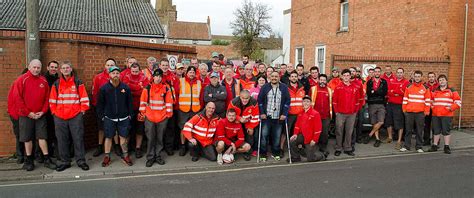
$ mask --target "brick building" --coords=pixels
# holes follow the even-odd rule
[[[467,0],[458,0],[446,1],[440,0],[428,1],[402,0],[389,2],[380,0],[369,1],[365,0],[317,0],[292,0],[291,18],[290,61],[294,63],[303,63],[307,68],[316,65],[326,74],[333,67],[346,68],[350,66],[361,66],[365,64],[376,64],[377,66],[392,65],[392,68],[404,67],[408,73],[418,68],[424,72],[433,71],[438,74],[443,73],[448,75],[450,85],[460,90],[461,84],[464,42],[464,35],[467,34],[463,99],[462,122],[462,127],[474,127],[474,87],[466,86],[474,83],[474,77],[471,75],[474,71],[474,15],[472,9],[474,5],[473,1]],[[466,4],[471,9],[466,16]],[[465,32],[465,17],[469,24]]]

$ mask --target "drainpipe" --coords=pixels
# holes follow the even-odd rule
[[[463,101],[464,81],[465,66],[466,60],[467,42],[467,36],[468,18],[468,12],[469,6],[467,2],[465,5],[465,18],[464,37],[464,46],[463,51],[462,66],[461,85],[461,93],[460,98],[461,96],[461,101]],[[461,129],[462,113],[462,106],[461,106],[459,111],[458,128],[459,129]]]

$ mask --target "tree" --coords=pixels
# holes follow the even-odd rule
[[[271,18],[269,14],[270,9],[268,5],[259,3],[253,3],[249,0],[245,0],[242,4],[242,7],[238,8],[234,11],[235,19],[230,23],[235,39],[235,46],[237,50],[239,50],[241,55],[249,55],[251,59],[263,59],[260,40],[258,38],[267,34],[271,33],[271,28],[269,22]]]

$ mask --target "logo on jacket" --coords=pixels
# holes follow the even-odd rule
[[[40,88],[44,88],[45,86],[42,82],[39,86]]]
[[[121,92],[124,93],[125,93],[125,89],[122,89]]]
[[[423,89],[419,91],[420,94],[424,94],[425,92],[425,90]]]

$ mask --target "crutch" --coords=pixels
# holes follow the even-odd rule
[[[257,154],[257,163],[261,162],[259,161],[260,159],[259,160],[260,155],[260,151],[261,137],[262,122],[261,118],[259,124],[258,139],[258,147],[257,151],[258,149]]]
[[[289,163],[292,164],[291,154],[290,145],[289,133],[288,128],[288,124],[287,119],[285,119],[286,135],[288,149],[289,155],[288,154],[289,158]]]

